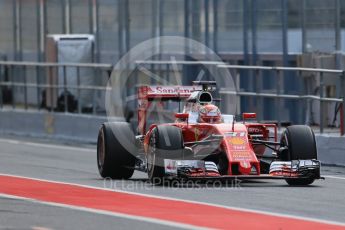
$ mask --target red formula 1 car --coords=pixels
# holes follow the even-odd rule
[[[289,185],[309,185],[316,179],[320,179],[320,163],[317,159],[317,150],[313,131],[307,126],[299,125],[287,127],[278,142],[277,125],[249,122],[257,117],[255,113],[244,113],[241,121],[237,121],[233,115],[222,115],[217,106],[213,104],[213,98],[210,89],[215,87],[215,82],[194,82],[195,86],[141,86],[138,90],[138,135],[134,135],[130,125],[124,122],[109,122],[102,125],[99,131],[97,147],[97,159],[99,172],[102,177],[108,177],[116,179],[129,179],[135,170],[145,171],[152,182],[156,183],[167,178],[208,179],[285,179]],[[184,102],[183,112],[175,114],[176,119],[175,123],[153,124],[146,131],[147,112],[152,104],[158,101],[162,104],[168,101]],[[269,155],[266,150],[272,150]]]

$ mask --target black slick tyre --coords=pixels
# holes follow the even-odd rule
[[[147,156],[148,179],[154,184],[162,184],[165,175],[164,164],[164,159],[183,159],[183,150],[184,146],[182,133],[180,128],[173,126],[157,126],[152,132],[150,138],[149,150]]]
[[[128,179],[132,176],[134,172],[134,168],[136,160],[135,155],[136,151],[135,142],[135,137],[131,129],[129,124],[124,122],[110,122],[102,124],[102,125],[99,131],[97,143],[97,161],[98,169],[100,174],[103,178],[122,179]]]
[[[288,126],[282,135],[281,141],[282,145],[287,147],[280,157],[282,161],[301,160],[306,160],[317,159],[317,150],[316,145],[315,136],[312,130],[309,126],[301,125]],[[289,185],[296,186],[300,185],[301,186],[312,184],[314,182],[314,178],[296,178],[291,179],[286,179],[286,181]]]

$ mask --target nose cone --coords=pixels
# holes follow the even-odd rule
[[[239,172],[243,175],[249,175],[251,172],[251,163],[247,161],[241,161],[239,165]]]

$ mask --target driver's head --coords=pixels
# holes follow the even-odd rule
[[[203,123],[220,123],[222,119],[221,118],[221,113],[218,107],[212,104],[208,104],[206,105],[200,106],[198,113],[198,122]]]

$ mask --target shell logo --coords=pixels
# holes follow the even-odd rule
[[[233,137],[228,139],[229,144],[238,145],[242,145],[246,143],[244,138],[237,137]]]

